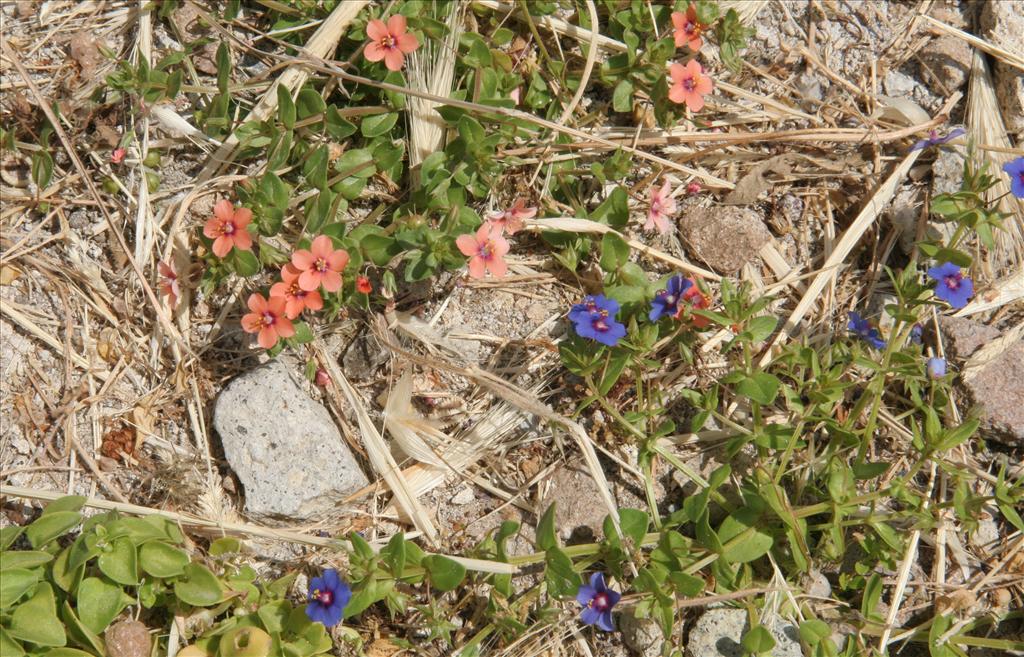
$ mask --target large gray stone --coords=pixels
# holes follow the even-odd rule
[[[745,633],[750,630],[747,612],[741,609],[725,608],[708,609],[698,620],[690,634],[686,648],[688,657],[743,657],[744,651],[740,643]],[[784,623],[772,629],[772,634],[776,644],[771,653],[772,657],[801,657],[802,653],[797,627],[789,623]]]
[[[226,457],[245,489],[245,511],[252,517],[264,520],[309,519],[329,513],[340,499],[368,483],[326,409],[312,399],[299,387],[288,367],[279,360],[274,360],[232,380],[218,396],[214,410],[214,426],[221,439]]]
[[[707,209],[693,208],[684,215],[680,225],[685,244],[692,254],[718,272],[730,274],[738,270],[747,262],[756,257],[759,249],[772,239],[760,213],[748,207],[738,206],[719,206]]]
[[[999,0],[984,3],[980,18],[982,36],[1019,56],[1024,56],[1024,41],[1021,37],[1024,32],[1024,3],[1019,0]],[[1008,131],[1017,133],[1024,132],[1024,77],[1020,70],[996,60],[993,73],[997,98],[1000,105],[1002,117]]]

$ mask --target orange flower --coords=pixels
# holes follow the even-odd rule
[[[222,258],[228,254],[233,247],[242,250],[251,250],[252,244],[252,238],[247,228],[252,219],[252,210],[243,207],[235,209],[231,202],[226,199],[222,199],[214,207],[215,216],[207,221],[204,227],[204,235],[214,241],[212,248],[215,255]]]
[[[669,72],[672,82],[668,95],[670,100],[676,103],[685,103],[692,112],[700,111],[704,106],[704,95],[711,93],[713,85],[711,79],[703,74],[703,70],[700,64],[693,59],[684,66],[674,62],[670,67]]]
[[[470,276],[474,278],[483,278],[487,270],[497,278],[503,277],[507,272],[507,266],[503,259],[504,255],[509,252],[509,245],[507,241],[502,235],[499,227],[486,223],[480,227],[475,235],[465,234],[459,236],[456,240],[456,244],[462,254],[470,257],[468,265]]]
[[[691,3],[685,14],[678,12],[672,12],[671,17],[674,28],[674,41],[677,48],[687,45],[694,52],[699,51],[702,45],[701,35],[706,26],[698,21],[695,5]]]
[[[324,234],[313,239],[310,250],[301,249],[292,254],[291,263],[301,272],[298,282],[301,289],[312,292],[322,285],[326,292],[337,292],[342,286],[341,274],[349,260],[349,254],[343,249],[334,250],[332,239]]]
[[[369,279],[364,276],[358,276],[356,280],[355,286],[357,291],[363,294],[370,294],[372,291],[372,286]]]
[[[366,59],[372,62],[384,60],[386,67],[392,71],[398,71],[403,67],[405,54],[415,51],[419,45],[417,38],[412,34],[407,33],[407,22],[405,16],[396,14],[388,19],[386,24],[378,19],[370,20],[365,30],[371,42],[364,47],[364,54]]]
[[[487,216],[488,220],[494,225],[511,235],[521,230],[524,226],[524,221],[534,217],[537,213],[537,207],[526,207],[526,199],[520,198],[515,201],[513,206],[503,211],[489,212]]]
[[[710,305],[710,298],[703,292],[699,288],[693,279],[689,279],[694,283],[684,292],[683,299],[691,304],[693,309],[707,309]],[[710,320],[704,316],[692,315],[691,320],[692,324],[697,328],[705,328],[710,324]]]
[[[274,284],[270,290],[270,298],[281,297],[285,298],[285,314],[288,319],[296,319],[305,309],[314,310],[320,310],[323,306],[323,299],[317,291],[306,291],[301,288],[298,281],[302,272],[291,264],[287,264],[282,268],[281,275],[282,281]]]
[[[173,263],[158,262],[158,268],[160,276],[159,285],[160,292],[168,298],[168,305],[173,309],[177,304],[180,294],[180,288],[177,275]]]
[[[244,315],[241,321],[242,327],[245,332],[258,334],[257,339],[260,346],[266,349],[274,348],[279,339],[291,337],[296,333],[292,323],[285,315],[286,300],[282,296],[272,296],[268,302],[260,293],[253,293],[248,300],[248,307],[252,312]]]

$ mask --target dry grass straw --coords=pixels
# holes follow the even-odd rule
[[[435,17],[447,24],[448,32],[444,40],[439,43],[430,40],[408,56],[408,80],[410,86],[437,97],[446,98],[450,95],[454,79],[456,57],[462,29],[464,5],[461,1],[446,5],[449,12],[446,17]],[[440,102],[417,96],[409,98],[409,169],[418,173],[418,167],[427,156],[444,148],[447,134],[447,125],[436,109]]]
[[[987,251],[985,257],[990,276],[997,276],[1006,271],[1020,271],[1024,265],[1024,203],[1010,193],[1010,187],[1007,176],[1003,175],[1002,166],[1013,159],[1014,155],[1005,151],[983,150],[974,152],[975,165],[987,164],[989,173],[997,179],[997,183],[987,194],[987,199],[991,201],[1002,195],[998,208],[1010,215],[1003,220],[1004,230],[995,230],[995,248]],[[967,105],[967,131],[976,141],[1009,149],[1012,145],[1005,128],[989,69],[982,52],[974,51]]]
[[[985,52],[1005,63],[1024,72],[1024,57],[1000,47],[988,41],[938,20],[923,13],[919,18],[924,20],[939,32],[962,39],[975,48]]]

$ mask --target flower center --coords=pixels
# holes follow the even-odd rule
[[[328,268],[326,260],[322,258],[318,258],[314,264],[315,269],[320,272],[325,272]]]
[[[232,235],[235,231],[235,227],[232,221],[225,221],[222,228],[222,233],[225,235]]]
[[[393,36],[389,34],[388,36],[382,37],[380,41],[380,45],[385,48],[390,49],[396,47],[397,40]]]
[[[960,287],[962,278],[961,274],[956,274],[945,277],[944,281],[947,287],[951,290],[956,290]]]
[[[276,319],[275,315],[269,312],[264,312],[262,316],[262,322],[265,327],[270,327],[275,323]]]
[[[697,23],[687,20],[683,30],[688,34],[692,35],[696,35],[700,33],[699,27]]]
[[[686,79],[682,81],[682,85],[685,90],[690,91],[694,90],[696,85],[696,79],[692,77]]]
[[[605,592],[597,592],[591,602],[592,606],[599,611],[604,611],[610,608],[610,602],[608,594]]]
[[[594,329],[603,332],[608,331],[610,328],[606,320],[608,317],[608,312],[605,310],[600,310],[592,320],[592,325]]]
[[[491,241],[487,241],[480,245],[479,250],[479,256],[486,260],[491,259],[493,254],[493,245]]]
[[[318,589],[313,591],[313,597],[316,601],[325,606],[329,606],[333,603],[334,595],[332,591],[328,590],[321,591]]]

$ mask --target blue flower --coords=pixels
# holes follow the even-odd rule
[[[848,330],[877,349],[883,349],[886,343],[881,338],[879,331],[871,326],[867,319],[863,319],[857,312],[852,311],[848,312],[849,319]]]
[[[923,326],[920,324],[914,324],[910,331],[909,338],[911,343],[918,345],[922,345]]]
[[[940,379],[946,375],[947,369],[947,364],[945,359],[936,357],[928,358],[927,367],[928,376],[933,379]]]
[[[614,606],[621,599],[621,594],[606,587],[603,573],[595,573],[591,576],[589,585],[584,584],[579,587],[576,598],[579,603],[584,606],[581,616],[581,620],[584,624],[591,625],[595,624],[601,629],[609,632],[614,631],[611,611]]]
[[[951,263],[945,263],[927,270],[927,275],[937,282],[934,292],[938,298],[948,302],[955,309],[963,308],[973,294],[973,283],[971,279],[963,276],[960,267]]]
[[[594,340],[608,346],[615,346],[626,334],[626,329],[623,324],[615,320],[615,316],[619,310],[619,306],[617,302],[602,295],[586,296],[582,303],[574,305],[568,315],[578,335],[582,337]]]
[[[341,621],[344,609],[352,597],[351,588],[339,578],[338,573],[335,569],[326,569],[321,577],[313,577],[309,585],[309,603],[306,608],[306,614],[312,621],[321,623],[327,627],[335,626]]]
[[[1019,198],[1024,198],[1024,155],[1004,165],[1003,170],[1011,177],[1011,190],[1013,195]]]
[[[930,131],[928,138],[916,142],[909,150],[913,151],[944,144],[962,135],[966,132],[963,128],[956,128],[945,136],[940,137],[935,130]]]
[[[692,282],[681,275],[677,274],[668,279],[665,290],[658,291],[652,301],[652,305],[649,315],[650,321],[656,321],[665,316],[676,317],[679,312],[679,303],[688,289],[693,286]]]

